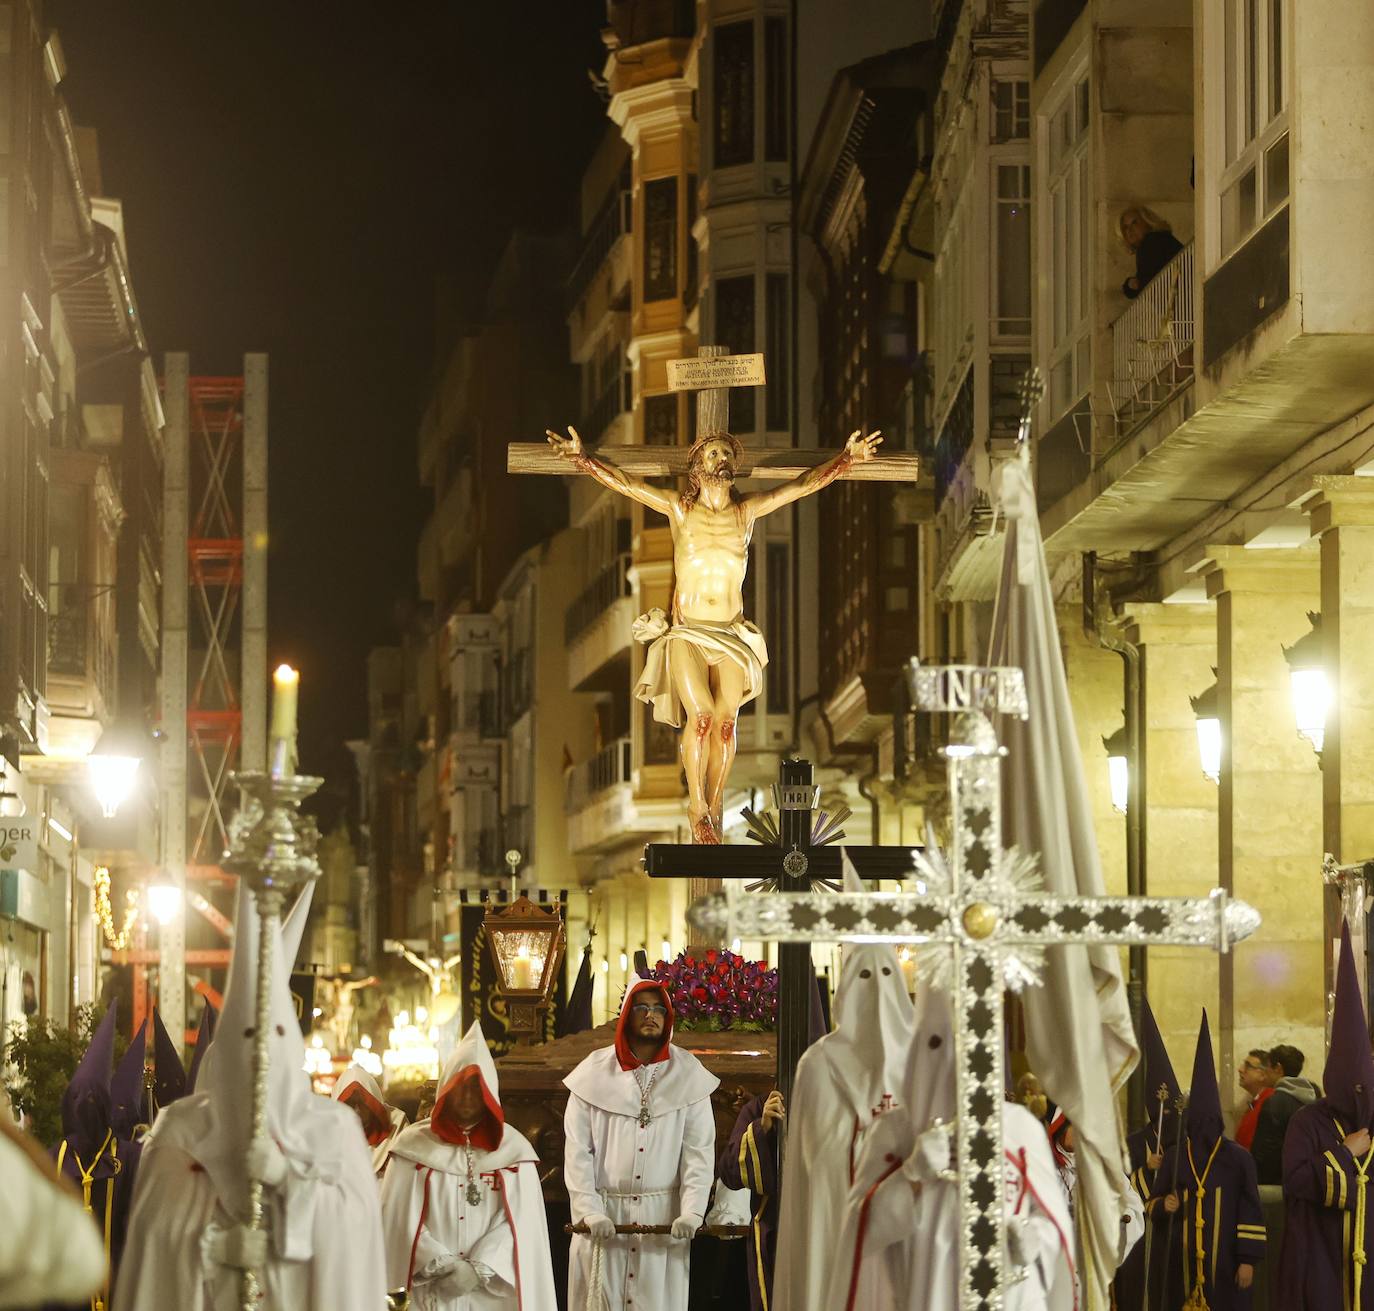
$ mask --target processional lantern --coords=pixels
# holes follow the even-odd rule
[[[547,1008],[566,945],[561,903],[545,906],[530,900],[516,885],[521,854],[513,849],[505,855],[511,871],[511,902],[502,908],[487,901],[484,926],[500,989],[507,1002],[511,1031],[517,1043],[534,1043],[542,1027],[542,1014]]]

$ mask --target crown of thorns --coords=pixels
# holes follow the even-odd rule
[[[702,436],[690,447],[688,455],[688,468],[695,465],[704,447],[709,443],[719,441],[725,441],[730,445],[734,461],[737,465],[742,462],[744,453],[743,445],[734,435],[727,433],[716,433]]]

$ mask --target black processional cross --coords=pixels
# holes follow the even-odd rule
[[[957,1177],[961,1231],[959,1306],[967,1311],[1000,1311],[1008,1280],[1001,1208],[1004,1184],[1002,1106],[1004,1098],[1003,991],[1037,984],[1045,949],[1073,944],[1209,946],[1222,951],[1259,927],[1259,913],[1219,889],[1201,898],[1103,897],[1043,893],[1036,859],[1002,845],[1001,756],[991,714],[1028,715],[1023,674],[1018,668],[932,667],[913,662],[909,672],[913,703],[922,710],[956,715],[947,748],[952,833],[948,853],[880,848],[846,849],[859,860],[864,852],[910,856],[920,879],[908,893],[815,893],[780,878],[778,891],[741,895],[734,887],[698,900],[689,911],[689,922],[715,940],[743,938],[778,942],[806,954],[814,941],[885,941],[918,945],[918,974],[929,986],[949,993],[955,1026],[957,1066]],[[880,877],[901,877],[887,862]],[[669,853],[695,848],[658,848]],[[867,874],[876,877],[870,855]]]
[[[645,848],[644,869],[653,878],[729,879],[772,891],[809,892],[822,885],[838,891],[841,879],[840,816],[817,810],[819,790],[811,763],[802,759],[782,761],[774,794],[779,814],[775,825],[770,815],[758,816],[746,811],[751,833],[762,845],[697,845],[649,843]],[[802,942],[790,942],[780,945],[777,1032],[777,1086],[786,1101],[790,1098],[796,1066],[808,1044],[813,971],[809,946]],[[861,879],[906,880],[916,873],[919,848],[845,845],[843,849]]]

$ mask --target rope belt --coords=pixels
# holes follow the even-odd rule
[[[609,1301],[604,1284],[604,1240],[592,1237],[585,1303],[578,1311],[609,1311]],[[679,1190],[670,1188],[622,1192],[605,1189],[599,1190],[599,1195],[604,1201],[612,1199],[631,1199],[636,1200],[672,1196]]]
[[[1205,1293],[1205,1218],[1204,1213],[1205,1183],[1222,1141],[1219,1137],[1213,1147],[1204,1169],[1199,1177],[1193,1155],[1191,1139],[1187,1142],[1188,1159],[1196,1190],[1194,1222],[1194,1236],[1196,1275],[1194,1286],[1184,1306],[1184,1311],[1209,1311]]]
[[[1346,1226],[1346,1242],[1353,1270],[1353,1297],[1349,1304],[1357,1308],[1361,1304],[1363,1272],[1368,1260],[1365,1244],[1366,1240],[1368,1171],[1374,1156],[1374,1147],[1362,1158],[1354,1158],[1357,1181],[1356,1204],[1353,1236],[1351,1235],[1348,1216]],[[1337,1119],[1335,1126],[1343,1142],[1347,1135],[1342,1125]]]
[[[107,1268],[106,1280],[100,1291],[90,1299],[91,1311],[106,1311],[109,1298],[109,1265],[111,1250],[114,1181],[121,1168],[112,1129],[107,1134],[89,1167],[85,1167],[74,1147],[72,1152],[80,1177],[84,1210],[95,1219],[92,1204],[94,1173],[108,1147],[115,1171],[106,1179],[106,1193],[103,1220],[103,1237]],[[59,1148],[56,1173],[61,1176],[69,1140],[64,1138]]]

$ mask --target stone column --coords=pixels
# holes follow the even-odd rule
[[[1217,851],[1218,785],[1202,773],[1196,730],[1196,718],[1189,698],[1200,694],[1215,681],[1216,620],[1212,604],[1128,603],[1126,639],[1140,649],[1144,706],[1142,740],[1144,778],[1143,799],[1148,819],[1144,835],[1144,862],[1147,892],[1163,896],[1202,896],[1218,885]],[[1162,946],[1148,948],[1148,999],[1179,1075],[1191,1067],[1201,1005],[1218,1014],[1218,960],[1212,953]],[[1147,1104],[1153,1105],[1153,1089],[1146,1089]]]
[[[1370,662],[1374,646],[1374,478],[1326,475],[1313,478],[1313,492],[1304,500],[1314,535],[1320,538],[1321,613],[1324,659],[1334,695],[1321,757],[1323,792],[1323,845],[1342,865],[1374,858],[1374,663]],[[1339,939],[1341,920],[1339,893],[1333,888],[1326,896],[1326,934],[1329,944]],[[1333,955],[1329,946],[1326,955],[1326,983],[1331,988]],[[1359,961],[1363,973],[1367,973],[1364,960]]]
[[[1319,608],[1319,571],[1316,544],[1289,549],[1258,549],[1227,545],[1209,548],[1199,570],[1216,605],[1219,707],[1224,746],[1219,796],[1218,855],[1221,886],[1260,909],[1264,921],[1257,935],[1220,960],[1218,1024],[1221,1086],[1234,1095],[1236,1068],[1247,1051],[1285,1041],[1300,1047],[1315,1065],[1324,1051],[1321,793],[1320,764],[1309,743],[1296,733],[1287,665],[1282,652],[1309,630],[1308,612]]]

